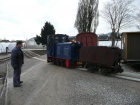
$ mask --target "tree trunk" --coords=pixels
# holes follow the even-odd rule
[[[94,27],[94,31],[92,32],[96,33],[96,27]]]
[[[112,47],[115,47],[115,31],[113,29],[112,34]]]

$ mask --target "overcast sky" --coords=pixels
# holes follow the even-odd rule
[[[40,34],[41,28],[45,25],[43,24],[47,21],[51,22],[54,26],[56,30],[56,33],[63,33],[72,36],[76,35],[78,33],[76,29],[74,28],[74,24],[76,17],[78,5],[78,1],[80,0],[0,0],[0,39],[7,38],[5,39],[13,40],[17,40],[21,39],[25,40],[30,38],[36,36],[36,34]],[[111,31],[109,27],[104,20],[100,17],[100,20],[99,25],[97,29],[97,34],[102,33],[106,33]],[[99,0],[99,10],[102,10],[105,2],[111,0]],[[140,5],[140,0],[136,0],[135,3],[135,5],[139,8],[138,6]],[[130,29],[126,29],[129,30],[136,31],[136,28],[132,28]]]

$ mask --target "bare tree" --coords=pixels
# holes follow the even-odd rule
[[[136,14],[136,18],[135,16],[138,26],[137,24],[137,27],[140,31],[140,11],[139,9],[139,13]]]
[[[134,0],[111,0],[111,1],[106,3],[104,6],[104,10],[102,11],[102,15],[103,17],[108,23],[111,27],[112,33],[112,46],[115,46],[115,39],[116,35],[121,31],[119,30],[130,27],[131,24],[133,19],[132,16],[132,15],[134,8],[133,9],[132,4]]]
[[[98,21],[99,13],[98,8],[99,0],[80,0],[79,3],[77,14],[76,20],[75,21],[75,25],[74,25],[77,29],[79,33],[84,32],[96,32],[96,30],[98,25]]]

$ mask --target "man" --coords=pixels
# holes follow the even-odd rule
[[[17,41],[16,46],[16,47],[12,49],[11,56],[11,64],[14,70],[13,75],[13,86],[16,87],[21,87],[21,83],[23,83],[23,81],[20,81],[21,68],[24,63],[24,57],[23,53],[21,49],[22,45],[22,41]]]

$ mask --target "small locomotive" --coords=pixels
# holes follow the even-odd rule
[[[79,61],[79,51],[82,46],[82,44],[78,42],[70,42],[67,35],[61,34],[54,34],[56,35],[52,35],[48,36],[47,47],[47,60],[48,62],[52,62],[57,65],[61,65],[66,67],[69,68],[73,66],[76,66],[78,61]]]

